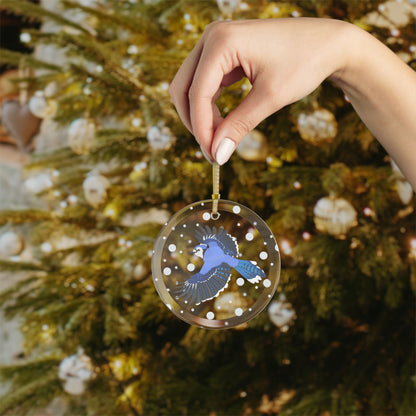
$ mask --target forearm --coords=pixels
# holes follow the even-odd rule
[[[416,73],[378,40],[358,28],[351,27],[348,35],[345,39],[345,57],[339,71],[335,72],[331,77],[344,91],[353,106],[363,121],[399,166],[416,191]]]

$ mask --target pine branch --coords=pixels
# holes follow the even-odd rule
[[[48,370],[53,366],[57,365],[61,361],[59,358],[52,356],[45,357],[41,357],[33,360],[28,360],[17,364],[9,365],[4,365],[0,366],[0,377],[2,380],[6,380],[12,376],[14,376],[21,381],[21,382],[32,378],[36,373],[41,374]]]
[[[64,168],[67,166],[82,165],[87,159],[83,156],[75,155],[73,151],[68,147],[64,147],[56,150],[45,153],[34,153],[33,152],[31,162],[24,166],[26,170],[36,169],[48,167],[57,168]]]
[[[40,271],[44,269],[44,267],[39,264],[32,263],[28,263],[17,261],[9,261],[1,260],[0,258],[0,270],[5,271],[9,271],[13,272],[20,271]]]
[[[117,78],[119,82],[132,85],[136,88],[136,94],[140,94],[143,88],[142,83],[119,64],[119,54],[114,53],[112,49],[105,44],[101,43],[90,36],[74,35],[62,32],[61,31],[55,40],[59,43],[66,46],[70,45],[71,51],[76,51],[77,55],[81,55],[102,65],[105,70],[109,71],[110,74]]]
[[[21,308],[18,301],[21,296],[24,296],[33,289],[32,285],[36,285],[40,279],[36,276],[29,276],[13,285],[8,289],[0,293],[0,303],[3,307],[7,318],[13,318],[18,313],[26,308]],[[26,290],[26,292],[23,291]]]
[[[63,17],[61,14],[55,13],[41,6],[27,0],[2,0],[1,7],[17,14],[25,17],[31,20],[42,21],[45,19],[49,19],[54,21],[58,24],[62,26],[69,26],[79,30],[85,33],[89,33],[89,30],[85,28],[81,25]]]
[[[62,3],[65,8],[72,9],[78,9],[82,10],[90,15],[95,16],[99,19],[100,23],[104,25],[114,26],[118,26],[121,28],[130,30],[133,33],[138,33],[152,39],[153,42],[155,38],[161,38],[162,36],[160,31],[153,21],[148,18],[148,11],[146,7],[139,4],[135,9],[136,13],[132,14],[128,14],[114,13],[114,8],[110,8],[113,12],[109,13],[108,11],[96,8],[91,8],[70,0],[64,0]]]
[[[18,67],[21,65],[33,68],[34,69],[46,69],[52,71],[62,71],[61,67],[48,62],[37,59],[30,55],[23,53],[12,51],[6,49],[0,48],[0,64],[4,65],[6,63]]]
[[[50,219],[54,214],[46,210],[28,209],[24,209],[20,210],[14,210],[0,211],[0,226],[8,223],[17,224],[24,224],[29,222],[33,222],[46,220]]]
[[[4,367],[0,367],[0,375],[7,379],[12,376],[16,377],[16,381],[12,389],[4,396],[0,397],[0,414],[26,415],[28,411],[47,405],[52,398],[60,391],[60,385],[57,368],[58,361],[54,359],[41,359],[39,361],[16,366]]]

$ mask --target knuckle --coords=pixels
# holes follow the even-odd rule
[[[221,46],[225,45],[229,43],[231,39],[233,31],[232,32],[232,27],[229,22],[213,22],[208,25],[206,35],[206,41],[215,45]]]
[[[231,126],[232,128],[239,136],[244,137],[251,131],[254,126],[252,124],[249,120],[233,119],[235,120],[231,120]]]
[[[214,21],[209,23],[208,23],[205,28],[205,33],[207,33],[207,34],[216,26],[221,22],[217,21]]]

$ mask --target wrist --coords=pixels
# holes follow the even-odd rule
[[[346,22],[337,21],[338,26],[335,40],[333,43],[335,50],[333,51],[334,61],[334,69],[329,78],[336,83],[342,88],[352,87],[357,80],[356,76],[358,71],[362,68],[364,55],[362,52],[366,50],[365,45],[366,37],[369,36],[366,32],[354,25]]]

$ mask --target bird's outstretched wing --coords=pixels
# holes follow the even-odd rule
[[[189,305],[197,305],[203,302],[214,298],[228,286],[228,281],[230,280],[231,272],[231,268],[227,264],[223,263],[219,266],[211,269],[208,273],[204,274],[197,273],[187,280],[187,281],[177,284],[172,293],[175,298],[180,299]]]
[[[216,241],[220,247],[221,247],[225,254],[230,255],[237,258],[239,254],[237,241],[235,237],[231,236],[222,226],[217,230],[215,226],[211,229],[209,226],[203,226],[194,233],[196,237],[200,243],[206,243],[210,241]]]

